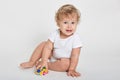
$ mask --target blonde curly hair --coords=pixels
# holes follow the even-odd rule
[[[70,4],[65,4],[67,5],[64,5],[58,9],[58,10],[55,16],[55,20],[56,20],[58,26],[60,19],[61,21],[64,17],[75,16],[76,14],[77,18],[77,22],[81,21],[80,20],[80,15],[81,15],[79,10],[74,6]]]

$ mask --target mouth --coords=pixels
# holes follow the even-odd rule
[[[72,30],[66,30],[66,32],[72,32]]]

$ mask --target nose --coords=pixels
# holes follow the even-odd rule
[[[68,25],[68,28],[71,28],[72,26],[70,22]]]

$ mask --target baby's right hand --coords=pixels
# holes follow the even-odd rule
[[[46,67],[47,70],[48,68],[48,66],[46,61],[38,61],[36,64],[36,69],[43,69],[41,68]]]

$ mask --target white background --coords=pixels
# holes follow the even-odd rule
[[[36,0],[0,0],[0,80],[38,80],[42,79],[47,80],[58,80],[56,79],[63,80],[120,80],[120,47],[119,49],[120,43],[120,0],[42,0],[44,1]],[[57,28],[56,24],[54,19],[55,13],[59,7],[67,3],[68,3],[72,4],[78,8],[80,10],[81,14],[81,21],[79,25],[78,26],[77,32],[79,33],[84,46],[81,51],[80,60],[77,69],[82,75],[81,77],[77,78],[76,78],[67,77],[65,73],[50,71],[48,75],[42,77],[34,75],[34,68],[23,70],[18,67],[21,62],[28,61],[32,53],[35,48],[41,41],[46,40],[50,32],[51,32]]]

